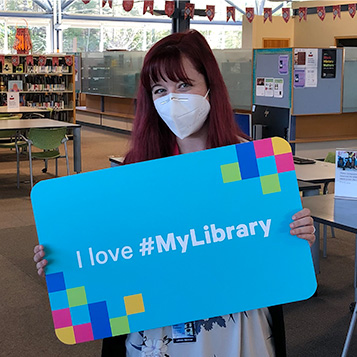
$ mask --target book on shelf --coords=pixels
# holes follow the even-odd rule
[[[13,67],[12,63],[11,58],[7,57],[5,57],[4,64],[3,63],[2,73],[6,74],[13,73]]]
[[[335,197],[338,198],[353,199],[357,199],[357,149],[336,149],[336,163],[335,186]]]

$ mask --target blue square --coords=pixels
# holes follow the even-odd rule
[[[49,297],[51,308],[52,311],[56,310],[65,309],[69,307],[68,299],[67,295],[66,290],[61,290],[63,291],[60,291],[49,293]]]
[[[64,276],[62,272],[58,273],[48,274],[46,276],[47,288],[49,293],[59,291],[66,290],[65,282],[64,280]]]
[[[241,175],[242,180],[257,177],[259,177],[259,173],[256,158],[255,151],[253,142],[250,142],[243,145],[236,145],[237,154],[239,166],[240,167]]]
[[[84,324],[92,322],[91,321],[89,313],[88,305],[83,305],[79,306],[71,307],[70,310],[72,321],[73,326],[78,325]]]
[[[257,159],[257,163],[259,171],[259,175],[261,176],[265,176],[270,175],[277,174],[277,169],[276,165],[275,156],[269,156],[267,157],[259,158]]]
[[[94,339],[101,339],[107,337],[111,337],[112,335],[110,323],[107,309],[106,302],[106,301],[89,304],[88,305],[92,327]]]

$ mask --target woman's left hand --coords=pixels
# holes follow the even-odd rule
[[[310,246],[315,242],[315,229],[313,219],[312,219],[310,210],[307,208],[306,207],[292,216],[293,221],[290,225],[291,230],[290,231],[291,234],[308,241]]]

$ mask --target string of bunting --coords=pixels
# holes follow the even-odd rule
[[[193,19],[195,7],[195,4],[186,2],[184,10],[184,19],[190,18]],[[152,16],[154,13],[154,0],[144,0],[143,3],[143,14],[149,12]],[[171,0],[167,0],[165,3],[165,14],[169,17],[173,16],[175,8],[175,1]],[[227,23],[231,18],[234,23],[235,21],[235,6],[226,6],[226,19]],[[298,7],[298,16],[299,22],[303,21],[307,21],[307,7]],[[206,5],[206,9],[205,12],[208,19],[212,21],[215,15],[215,5]],[[273,20],[273,16],[272,8],[264,8],[263,17],[264,24],[268,19],[271,23]],[[251,23],[255,16],[254,7],[246,7],[245,17]],[[326,14],[325,6],[316,6],[316,12],[321,21],[324,21]],[[134,0],[123,0],[122,3],[123,8],[126,12],[130,12],[134,5]],[[333,5],[332,13],[334,21],[337,17],[341,19],[341,5]],[[291,8],[282,8],[282,17],[285,22],[288,23],[291,17]],[[351,17],[354,18],[356,11],[356,3],[348,4],[348,12]],[[108,3],[109,7],[112,8],[112,0],[102,0],[102,8]],[[83,4],[87,4],[92,0],[82,0]]]

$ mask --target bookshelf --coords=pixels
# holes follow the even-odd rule
[[[13,111],[27,113],[35,112],[46,113],[54,119],[68,122],[75,123],[75,86],[74,55],[59,55],[55,54],[39,55],[22,55],[0,55],[0,112],[11,112]],[[15,109],[8,108],[8,99],[11,92],[19,92],[19,108]]]

